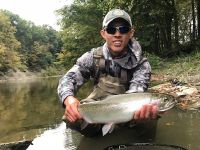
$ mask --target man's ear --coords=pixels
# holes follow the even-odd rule
[[[134,34],[135,31],[133,27],[131,30],[130,38],[131,38],[135,35]]]
[[[100,32],[101,35],[104,40],[105,38],[105,30],[102,29]]]

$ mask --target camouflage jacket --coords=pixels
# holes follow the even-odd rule
[[[109,60],[111,62],[108,67],[110,71],[108,72],[113,75],[111,76],[116,76],[119,72],[120,69],[117,68],[121,67],[130,70],[135,70],[133,71],[132,72],[132,76],[129,82],[129,89],[125,92],[127,93],[138,92],[143,92],[147,90],[150,79],[151,71],[151,67],[147,59],[142,56],[142,52],[140,44],[134,39],[133,38],[129,44],[129,49],[128,53],[124,56],[119,58],[112,58],[107,47],[107,44],[105,43],[102,48],[103,49],[103,53],[105,60]],[[94,51],[97,49],[95,48],[90,51],[84,54],[79,58],[74,66],[59,80],[59,84],[57,89],[58,95],[61,101],[62,103],[66,97],[69,96],[73,96],[77,92],[78,88],[91,78],[94,78],[95,73],[94,56]]]

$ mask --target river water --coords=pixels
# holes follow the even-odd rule
[[[161,117],[158,122],[155,137],[152,139],[142,135],[143,138],[139,140],[134,140],[135,133],[130,133],[133,131],[114,132],[113,134],[103,137],[87,138],[82,136],[78,133],[69,129],[66,129],[65,124],[61,120],[62,115],[64,110],[58,100],[56,90],[58,82],[58,78],[37,78],[39,79],[19,80],[0,83],[0,144],[26,140],[33,140],[33,145],[28,146],[28,150],[74,150],[78,149],[83,150],[90,150],[102,149],[110,145],[138,142],[151,142],[161,144],[167,144],[180,146],[188,149],[189,150],[200,150],[199,140],[200,141],[200,112],[184,112],[176,109],[172,109]],[[89,84],[79,90],[78,96],[80,99],[85,97],[90,91]]]

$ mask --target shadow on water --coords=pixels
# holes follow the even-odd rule
[[[147,132],[141,128],[136,130],[128,129],[118,130],[103,137],[88,138],[83,136],[76,132],[66,128],[65,123],[61,122],[61,118],[63,111],[61,105],[58,101],[56,90],[58,82],[58,78],[52,78],[48,79],[40,79],[27,81],[4,83],[0,83],[0,150],[6,150],[1,148],[1,143],[9,143],[23,141],[32,141],[32,145],[29,146],[27,150],[80,150],[101,150],[106,147],[111,145],[143,142],[165,144],[169,144],[181,146],[186,148],[189,150],[199,150],[200,148],[199,142],[200,138],[200,113],[196,112],[185,112],[175,109],[170,110],[168,113],[164,114],[158,122],[155,137],[151,136],[154,135],[151,130]],[[80,91],[78,96],[80,99],[85,97],[89,92],[91,85],[90,84],[83,87]],[[14,149],[6,149],[10,150]]]
[[[140,142],[154,142],[155,138],[155,129],[141,129],[137,128],[133,129],[128,128],[124,129],[126,128],[115,131],[114,132],[103,137],[102,136],[100,137],[88,138],[86,137],[82,138],[77,148],[79,150],[102,150],[106,147],[110,146],[111,145],[121,144],[126,143],[130,143],[135,142],[133,143]]]

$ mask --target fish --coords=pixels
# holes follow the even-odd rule
[[[174,107],[176,103],[175,98],[171,95],[160,93],[149,93],[145,92],[147,93],[131,93],[127,94],[111,95],[100,101],[93,101],[88,99],[87,101],[92,101],[92,102],[80,104],[78,107],[78,110],[80,114],[83,118],[85,120],[86,124],[82,125],[84,129],[87,125],[88,124],[106,124],[102,127],[102,131],[104,137],[109,131],[110,134],[113,130],[115,124],[127,122],[133,119],[134,112],[138,110],[144,105],[149,104],[153,104],[158,106],[158,113],[164,112]]]

